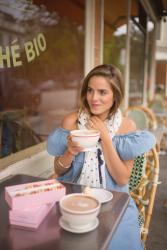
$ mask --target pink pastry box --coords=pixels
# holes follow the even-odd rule
[[[5,199],[11,209],[18,210],[30,208],[37,206],[45,205],[49,203],[55,203],[55,202],[60,200],[60,198],[66,194],[66,187],[56,180],[44,180],[46,181],[41,181],[11,186],[5,187]]]
[[[55,203],[51,203],[49,204],[43,205],[25,209],[19,210],[10,210],[9,213],[9,221],[12,226],[18,227],[20,228],[33,230],[37,229],[42,222],[49,213],[53,207],[54,207]]]

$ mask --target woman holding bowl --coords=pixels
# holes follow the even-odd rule
[[[107,189],[125,192],[129,192],[128,184],[133,166],[134,158],[150,150],[155,144],[155,138],[149,131],[137,131],[136,126],[132,120],[123,116],[119,108],[124,96],[124,90],[122,76],[118,68],[112,65],[99,65],[90,71],[83,81],[81,92],[81,106],[78,111],[65,116],[62,123],[62,127],[55,130],[48,138],[47,149],[50,154],[55,156],[55,172],[58,176],[58,180],[61,180],[74,182],[92,187],[101,187]],[[117,250],[140,250],[144,249],[140,236],[138,221],[138,211],[132,197],[129,205],[109,245],[108,249]],[[95,148],[87,152],[83,152],[83,148],[79,147],[77,143],[73,142],[69,131],[77,129],[92,129],[100,131],[100,139]]]

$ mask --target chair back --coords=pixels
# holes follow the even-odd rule
[[[134,166],[129,183],[130,189],[130,193],[136,204],[138,208],[139,212],[139,224],[141,231],[141,237],[144,242],[146,242],[147,236],[148,238],[149,227],[153,210],[158,181],[159,173],[159,157],[155,147],[148,152],[148,153],[136,158],[134,162]]]
[[[148,129],[155,130],[157,127],[157,121],[156,117],[154,113],[150,108],[143,106],[131,106],[127,108],[125,112],[125,116],[129,117],[130,118],[135,122],[138,129]]]
[[[146,155],[144,154],[140,155],[142,156],[137,156],[134,161],[134,163],[131,175],[129,182],[129,191],[132,192],[138,188],[139,184],[140,184],[142,179],[145,174],[146,159]]]
[[[147,128],[148,130],[149,123],[148,125],[148,120],[144,112],[140,110],[132,110],[128,113],[128,117],[135,122],[135,123],[137,127],[137,128],[142,130]]]
[[[155,112],[160,112],[164,110],[165,110],[165,108],[164,101],[160,99],[156,100],[152,101],[154,102],[150,102],[149,107]]]

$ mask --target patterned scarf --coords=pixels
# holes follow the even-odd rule
[[[85,152],[85,157],[83,166],[78,182],[79,184],[86,185],[92,187],[99,187],[106,188],[105,167],[104,155],[103,154],[100,141],[98,142],[96,146],[89,151]],[[105,120],[105,124],[107,127],[111,138],[115,135],[119,128],[121,124],[122,120],[122,115],[120,110],[118,110],[114,116],[109,119]],[[89,119],[89,114],[82,111],[79,115],[78,121],[78,125],[79,129],[86,129],[86,124]]]

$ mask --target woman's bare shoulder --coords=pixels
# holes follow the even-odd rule
[[[122,123],[118,132],[118,134],[125,134],[127,133],[136,131],[137,127],[136,129],[136,125],[135,122],[127,117],[123,117],[122,122]]]
[[[77,123],[78,113],[76,112],[72,112],[74,113],[70,113],[66,115],[65,116],[63,119],[62,124],[62,128],[69,130],[72,130],[77,128]]]

